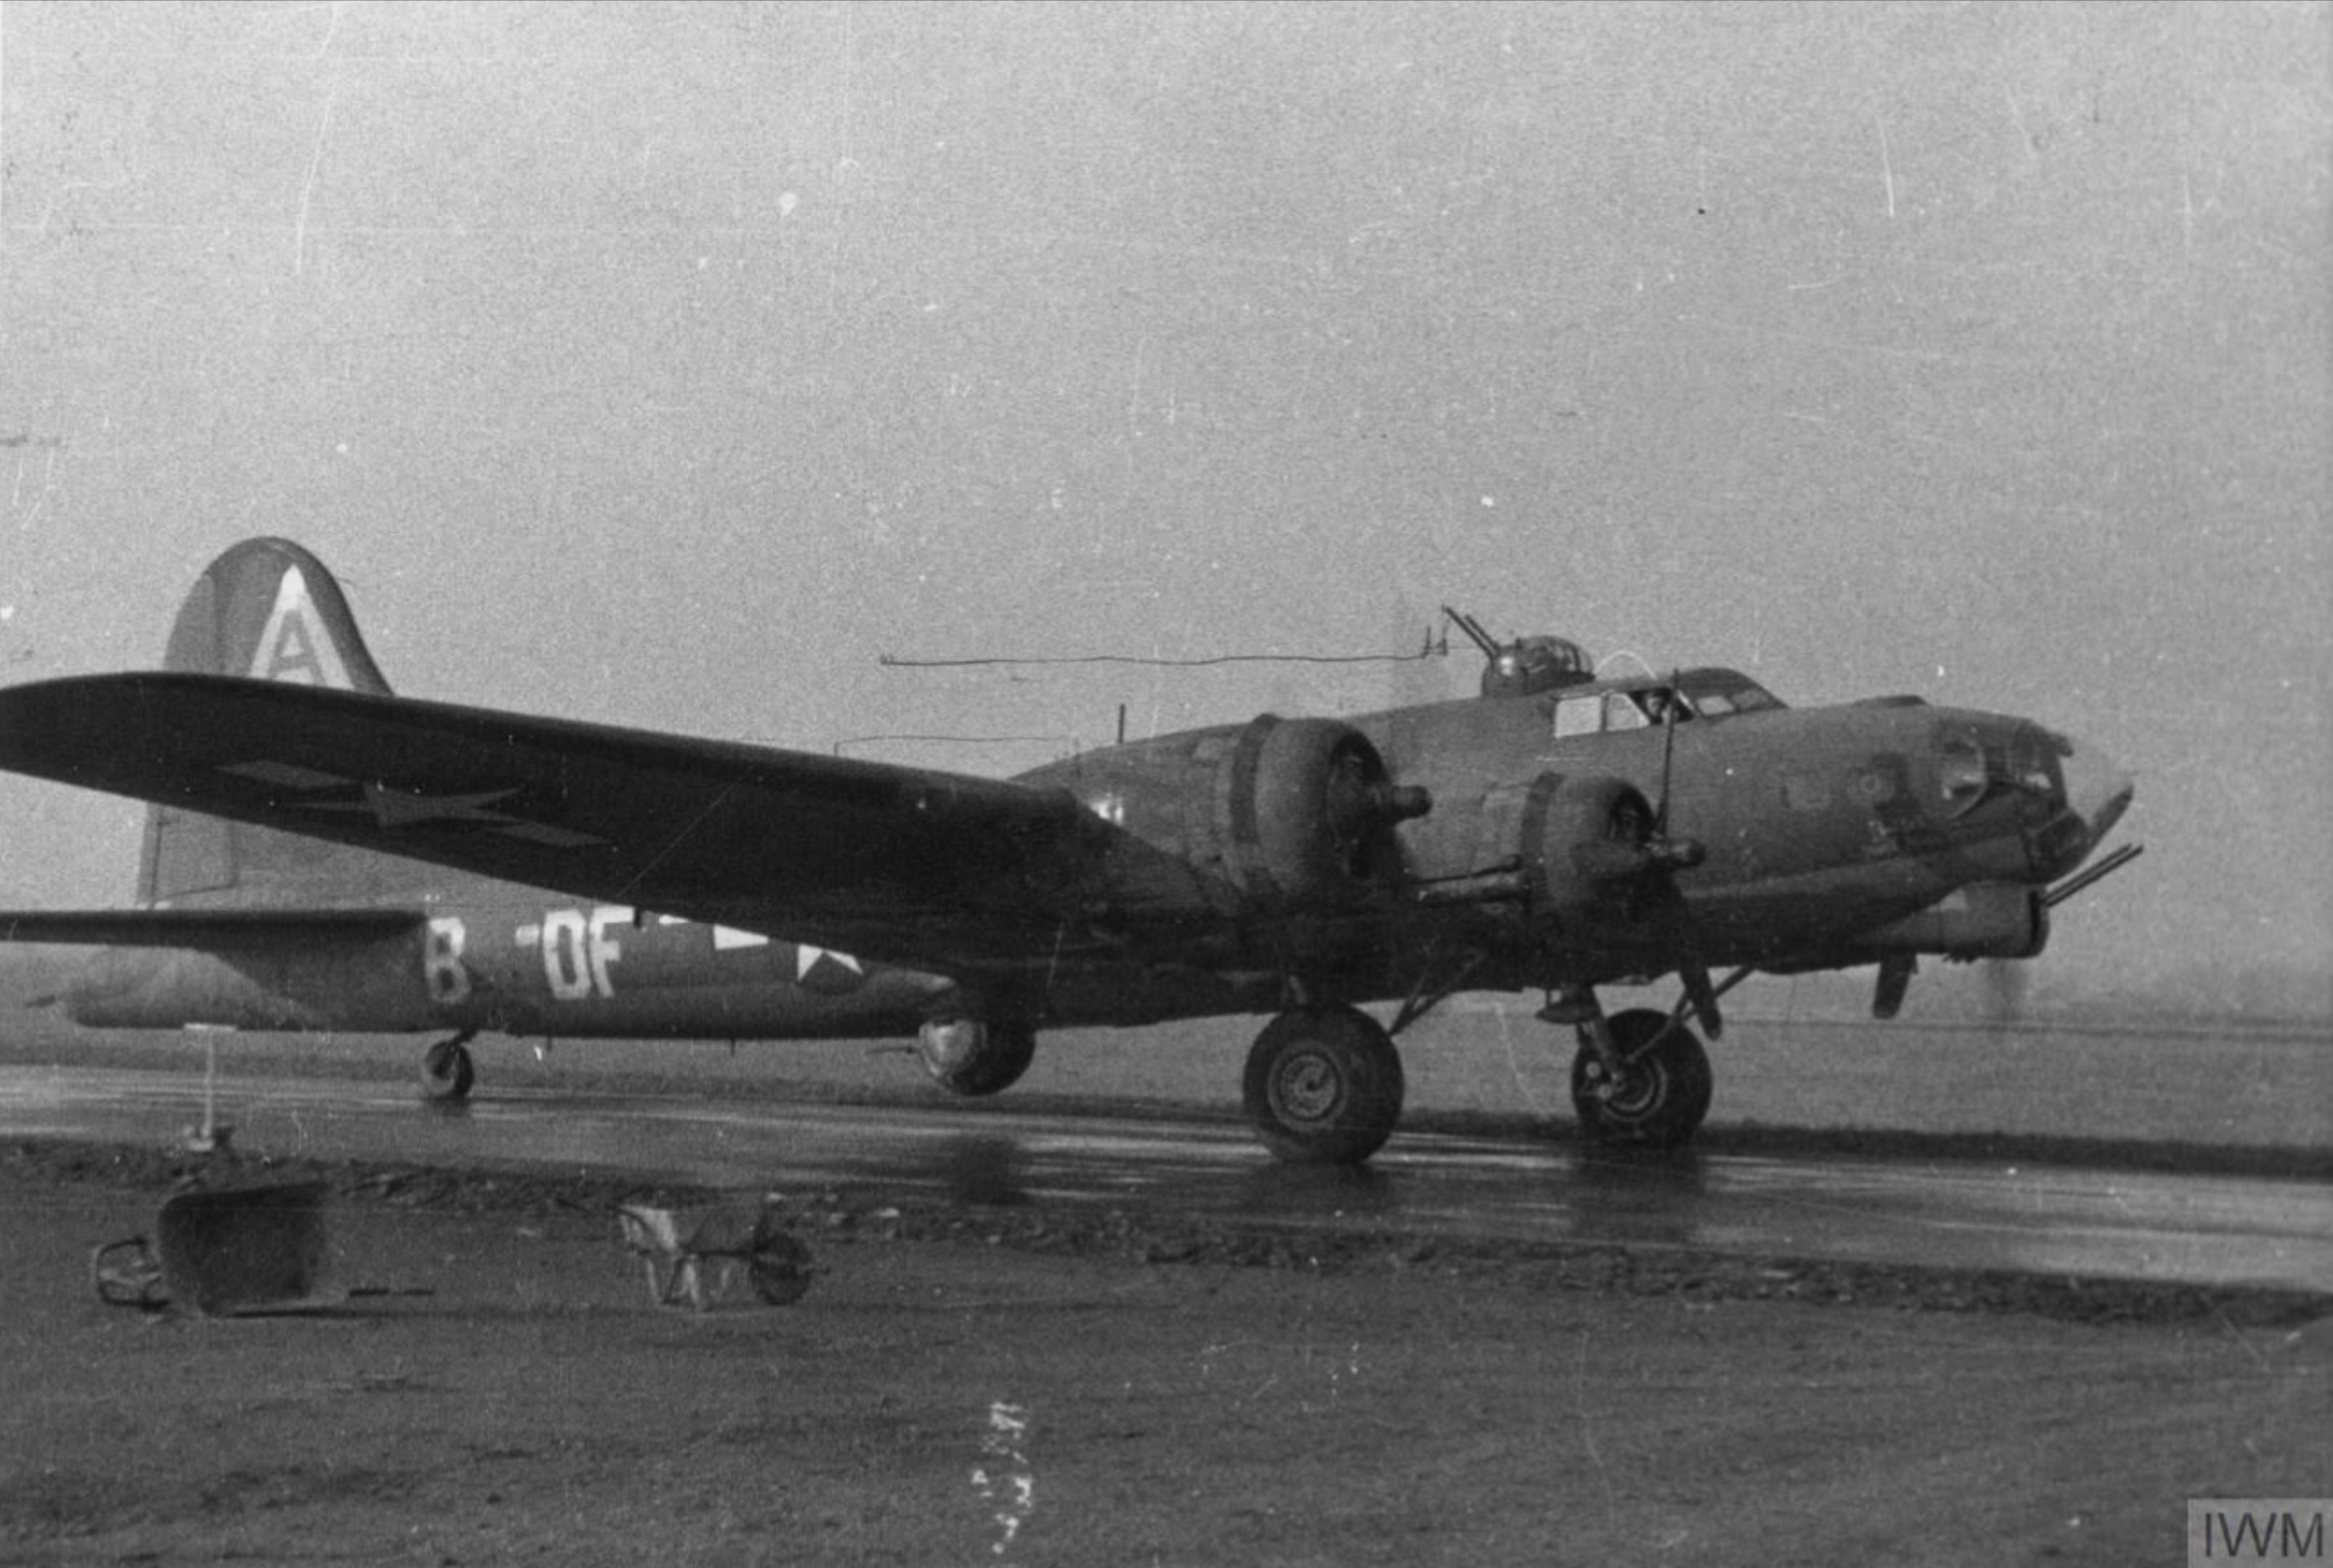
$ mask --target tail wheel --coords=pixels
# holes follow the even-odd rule
[[[1036,1043],[1034,1028],[1021,1024],[960,1018],[928,1021],[918,1031],[916,1047],[919,1059],[932,1079],[951,1094],[970,1098],[995,1095],[1015,1084],[1032,1065]]]
[[[1355,1008],[1337,1007],[1292,1011],[1280,1015],[1261,1032],[1250,1053],[1243,1077],[1243,1105],[1247,1116],[1266,1148],[1286,1162],[1318,1164],[1359,1164],[1382,1147],[1399,1119],[1404,1095],[1404,1078],[1397,1051],[1384,1028]]]
[[[420,1068],[420,1081],[425,1099],[436,1102],[451,1102],[466,1099],[475,1083],[475,1065],[465,1043],[467,1035],[435,1043],[426,1050]]]
[[[1609,1018],[1609,1028],[1626,1066],[1617,1078],[1609,1074],[1603,1060],[1584,1038],[1575,1057],[1571,1076],[1572,1098],[1582,1131],[1590,1141],[1603,1144],[1667,1148],[1686,1143],[1704,1121],[1714,1095],[1713,1072],[1703,1043],[1688,1026],[1653,1009],[1630,1009]]]

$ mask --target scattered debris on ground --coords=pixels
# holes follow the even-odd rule
[[[2333,1297],[2291,1288],[2225,1286],[1904,1266],[1572,1242],[1508,1243],[1313,1227],[1299,1221],[1196,1219],[1165,1206],[1018,1205],[1008,1208],[867,1200],[839,1190],[762,1194],[771,1235],[844,1245],[967,1239],[1014,1250],[1069,1257],[1110,1257],[1145,1263],[1346,1273],[1372,1270],[1511,1280],[1535,1289],[1723,1301],[1767,1300],[1897,1310],[2027,1314],[2075,1322],[2214,1323],[2273,1326],[2333,1315]],[[668,1211],[736,1203],[735,1192],[504,1167],[462,1170],[411,1164],[265,1159],[226,1150],[206,1155],[142,1146],[26,1140],[6,1144],[0,1167],[24,1179],[178,1190],[298,1180],[323,1181],[350,1201],[456,1212],[618,1213],[628,1206]]]

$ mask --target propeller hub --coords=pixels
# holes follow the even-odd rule
[[[1670,837],[1649,843],[1644,850],[1650,864],[1659,868],[1673,871],[1689,869],[1702,865],[1707,858],[1707,847],[1702,841],[1690,837]]]
[[[1423,817],[1431,812],[1434,803],[1431,791],[1424,786],[1390,786],[1383,791],[1378,806],[1387,822],[1394,823]]]

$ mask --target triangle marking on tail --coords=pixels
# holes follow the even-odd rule
[[[284,570],[274,607],[257,645],[250,674],[254,678],[350,690],[355,686],[329,633],[321,622],[301,569],[294,565]]]

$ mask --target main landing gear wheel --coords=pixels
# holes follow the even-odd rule
[[[420,1072],[420,1082],[424,1097],[428,1101],[441,1103],[458,1102],[467,1097],[475,1084],[476,1072],[466,1042],[472,1037],[466,1034],[432,1044],[424,1054]]]
[[[1713,1073],[1703,1042],[1682,1020],[1672,1028],[1667,1015],[1653,1009],[1630,1009],[1612,1017],[1608,1023],[1626,1066],[1616,1081],[1582,1030],[1582,1040],[1572,1066],[1571,1095],[1579,1123],[1588,1140],[1601,1144],[1670,1149],[1686,1143],[1702,1123],[1713,1099]]]
[[[1251,1050],[1243,1077],[1243,1104],[1247,1117],[1267,1148],[1284,1162],[1318,1164],[1359,1164],[1385,1144],[1398,1120],[1404,1097],[1404,1077],[1397,1051],[1384,1028],[1367,1015],[1348,1006],[1283,1012],[1262,1031]]]

